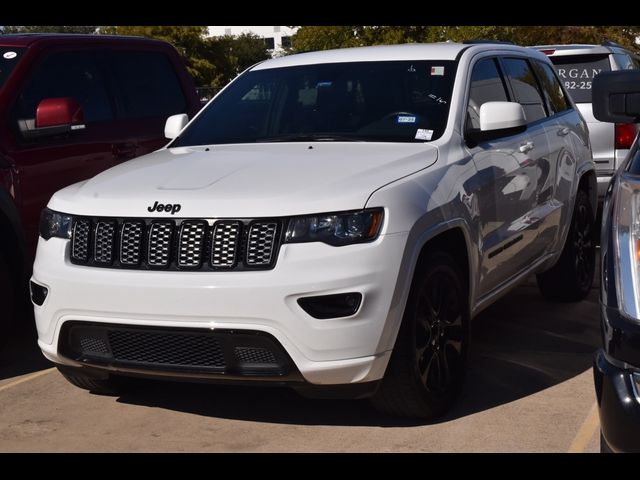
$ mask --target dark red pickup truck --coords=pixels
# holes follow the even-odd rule
[[[166,118],[174,114],[187,113],[191,119],[201,106],[193,82],[176,50],[167,43],[142,38],[90,35],[0,35],[0,344],[15,306],[15,298],[25,285],[37,244],[39,215],[53,193],[63,187],[88,178],[119,163],[162,147],[167,142],[163,133]]]

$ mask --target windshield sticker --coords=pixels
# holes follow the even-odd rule
[[[3,58],[6,59],[12,59],[16,57],[17,55],[17,53],[13,51],[8,51],[3,54]]]
[[[445,104],[447,103],[446,100],[442,99],[442,97],[437,96],[433,94],[429,94],[428,97],[440,104]]]
[[[398,115],[397,118],[397,123],[399,124],[416,123],[416,117],[414,116]]]
[[[416,140],[424,140],[428,141],[431,140],[433,134],[433,130],[425,129],[417,129],[415,137]]]
[[[432,66],[431,69],[431,75],[434,76],[443,76],[445,72],[444,67],[445,66]]]

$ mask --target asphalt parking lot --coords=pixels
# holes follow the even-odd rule
[[[40,355],[29,317],[18,331],[18,337],[0,356],[0,452],[312,452],[599,452],[599,433],[591,366],[592,355],[600,342],[597,286],[585,301],[575,304],[549,304],[542,299],[532,279],[482,313],[474,322],[470,367],[462,398],[447,416],[429,424],[383,416],[372,409],[366,401],[307,400],[286,389],[234,387],[156,382],[142,382],[134,391],[120,397],[96,396],[72,386]]]

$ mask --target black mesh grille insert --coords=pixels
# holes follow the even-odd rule
[[[114,360],[122,362],[129,362],[151,364],[162,366],[214,367],[225,368],[225,362],[221,347],[218,341],[210,336],[122,330],[114,330],[109,332],[108,336]]]
[[[274,268],[280,244],[282,220],[232,220],[174,219],[168,220],[124,218],[118,219],[95,217],[77,219],[72,230],[71,263],[99,267],[150,270],[230,270],[269,269]]]
[[[87,336],[80,339],[80,343],[82,348],[82,352],[86,354],[107,354],[109,351],[104,339]]]
[[[244,363],[267,364],[274,364],[278,362],[274,354],[269,350],[263,348],[245,347],[236,347],[234,352],[237,360]]]
[[[274,221],[273,223],[256,223],[251,226],[247,243],[246,261],[248,265],[268,265],[271,261],[275,243],[275,238],[277,229],[277,225]]]
[[[141,258],[144,224],[140,222],[123,222],[121,230],[120,257],[120,262],[125,265],[139,265]]]
[[[80,261],[84,261],[88,260],[89,244],[89,238],[91,223],[89,220],[80,219],[75,222],[72,235],[72,258]]]

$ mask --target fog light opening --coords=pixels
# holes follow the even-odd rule
[[[301,308],[312,317],[319,319],[323,319],[347,317],[354,315],[359,309],[362,301],[362,294],[357,292],[308,297],[299,298],[297,301]]]
[[[45,301],[48,294],[48,290],[47,288],[32,281],[30,281],[30,287],[31,299],[34,304],[38,306],[42,306]]]

